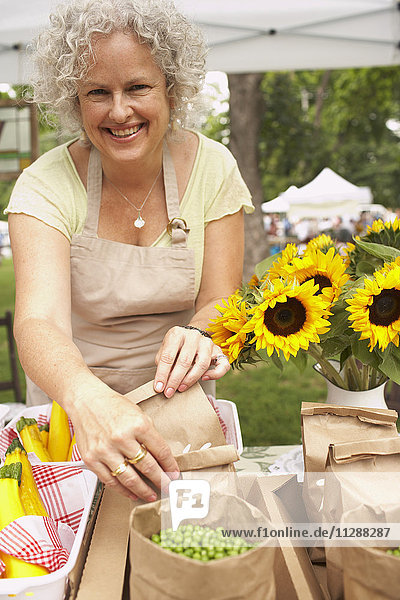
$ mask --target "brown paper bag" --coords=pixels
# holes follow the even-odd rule
[[[342,547],[344,571],[344,596],[346,600],[398,600],[400,596],[400,557],[386,554],[385,549],[360,547]]]
[[[124,578],[128,545],[130,515],[133,509],[147,504],[140,500],[134,502],[114,491],[106,486],[100,509],[99,515],[89,548],[78,595],[79,600],[100,600],[105,599],[121,600],[124,583]],[[194,475],[202,471],[202,478],[210,472],[216,476],[221,469],[221,475],[229,474],[230,492],[237,473],[232,473],[233,463],[239,458],[236,449],[231,445],[225,445],[191,452],[175,456],[183,478],[190,474],[185,471],[193,471]],[[110,569],[104,569],[104,554],[106,548],[107,554],[107,565],[111,565]],[[212,489],[216,488],[214,480]]]
[[[378,523],[400,522],[400,477],[392,474],[400,473],[400,437],[392,438],[334,444],[330,446],[326,474],[326,495],[324,503],[324,520],[333,523],[370,523],[371,527]],[[326,547],[326,559],[328,586],[332,600],[342,599],[344,591],[343,581],[344,547]]]
[[[163,500],[149,505],[136,508],[131,515],[130,548],[131,573],[130,578],[130,600],[250,600],[274,600],[276,596],[273,569],[275,554],[275,547],[260,546],[242,554],[212,561],[205,563],[179,555],[168,550],[161,548],[150,540],[151,535],[161,530],[161,511],[168,506]],[[234,516],[238,528],[252,522],[265,525],[265,518],[260,511],[243,500],[234,496],[222,496],[217,494],[212,496],[207,524],[212,527],[229,509],[230,516]]]
[[[398,414],[393,410],[346,407],[316,403],[302,403],[301,410],[301,422],[305,474],[316,473],[315,479],[307,474],[303,488],[306,510],[311,520],[320,521],[323,496],[323,486],[317,484],[321,474],[325,471],[330,445],[335,443],[386,438],[397,436],[396,422]]]
[[[330,444],[362,440],[368,440],[395,437],[397,433],[396,425],[397,415],[396,411],[383,409],[371,409],[356,407],[349,407],[317,403],[303,402],[301,408],[301,419],[304,462],[306,472],[324,472]]]
[[[184,392],[177,392],[170,399],[166,399],[164,395],[154,392],[152,380],[125,395],[135,404],[140,404],[140,408],[151,418],[157,431],[165,438],[174,455],[181,454],[190,443],[190,450],[200,450],[204,444],[209,443],[213,446],[221,446],[227,444],[217,415],[207,398],[199,383],[197,383]]]
[[[185,480],[194,479],[198,479],[201,472],[201,479],[207,480],[210,484],[212,490],[219,493],[236,495],[239,493],[238,482],[234,462],[238,460],[239,456],[233,445],[224,445],[191,452],[175,456],[181,473],[181,478]]]
[[[371,523],[384,522],[400,522],[400,476],[396,475],[400,472],[400,436],[392,438],[334,444],[330,447],[327,468],[327,485],[330,492],[325,504],[325,519],[337,522],[346,517],[347,523],[351,519],[355,522]]]
[[[325,596],[316,577],[306,548],[293,546],[286,540],[284,545],[277,547],[274,566],[274,572],[276,584],[276,600],[324,600]],[[296,522],[306,522],[306,518],[299,514],[302,507],[297,504],[293,507],[286,506],[279,493],[292,499],[297,496],[299,485],[296,476],[291,475],[271,476],[261,476],[254,481],[249,493],[248,500],[265,514],[272,523],[283,527]],[[241,478],[239,472],[239,484]]]
[[[325,471],[329,448],[331,443],[392,437],[397,434],[396,425],[397,415],[396,411],[383,409],[372,409],[356,407],[349,407],[317,403],[303,402],[301,409],[301,426],[305,473],[305,479],[303,489],[303,497],[309,519],[316,522],[322,522],[321,510],[323,503],[324,492],[320,474]],[[309,548],[310,556],[313,562],[324,562],[325,554],[323,548]]]

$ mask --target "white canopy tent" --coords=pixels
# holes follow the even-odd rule
[[[211,49],[208,58],[208,69],[224,71],[228,73],[257,72],[272,70],[332,68],[393,65],[400,63],[400,10],[397,0],[278,0],[197,0],[176,0],[177,5],[203,28]],[[29,71],[24,48],[35,33],[48,22],[48,16],[53,6],[59,3],[55,0],[0,0],[0,83],[25,83]]]
[[[339,216],[352,216],[357,217],[360,213],[361,207],[372,203],[372,195],[369,187],[356,186],[328,168],[324,168],[311,182],[299,188],[292,186],[272,201],[277,207],[286,205],[288,209],[273,212],[285,212],[290,220],[302,218],[317,218]],[[271,205],[267,202],[261,205],[263,212],[267,212]]]
[[[263,213],[267,214],[268,213],[288,213],[290,206],[288,201],[285,197],[285,192],[277,197],[269,201],[262,203],[261,208]],[[290,186],[287,191],[291,190],[292,188],[297,189],[297,186]]]

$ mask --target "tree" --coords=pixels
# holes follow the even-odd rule
[[[230,92],[230,148],[238,163],[239,168],[252,195],[256,211],[251,215],[247,215],[245,219],[245,246],[244,279],[249,279],[254,271],[254,265],[265,257],[267,248],[267,242],[262,220],[261,205],[264,200],[263,191],[259,168],[259,136],[264,108],[264,103],[260,87],[263,75],[259,73],[239,74],[228,75],[228,81]]]
[[[263,185],[267,200],[275,197],[292,184],[301,186],[313,179],[324,167],[328,166],[353,183],[371,187],[375,202],[394,207],[400,207],[400,182],[397,174],[400,155],[400,138],[386,126],[389,120],[400,121],[400,71],[394,67],[324,71],[311,71],[267,73],[261,83],[267,109],[264,116],[260,140],[260,167],[263,174]]]
[[[311,180],[327,165],[353,184],[371,187],[375,202],[394,208],[400,207],[400,180],[398,173],[400,154],[400,135],[387,127],[389,120],[400,125],[400,70],[396,67],[368,68],[339,70],[257,73],[228,76],[230,92],[230,115],[223,115],[221,123],[216,115],[210,117],[208,134],[215,139],[226,138],[228,128],[230,132],[229,146],[237,160],[243,177],[250,189],[256,209],[254,214],[246,218],[246,248],[244,278],[251,276],[255,264],[267,255],[267,239],[262,226],[261,202],[276,197],[291,185],[303,186]]]

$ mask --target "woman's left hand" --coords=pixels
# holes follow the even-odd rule
[[[154,381],[154,389],[158,392],[164,391],[164,395],[169,399],[177,390],[183,392],[199,380],[215,380],[223,376],[230,368],[229,360],[223,353],[220,347],[213,343],[212,339],[205,336],[195,329],[187,329],[183,327],[175,326],[168,331],[156,356],[157,369]]]

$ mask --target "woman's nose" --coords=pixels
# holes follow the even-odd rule
[[[111,119],[116,122],[125,122],[130,115],[132,114],[133,110],[129,104],[128,99],[122,94],[115,94],[112,98],[112,103],[109,114]]]

